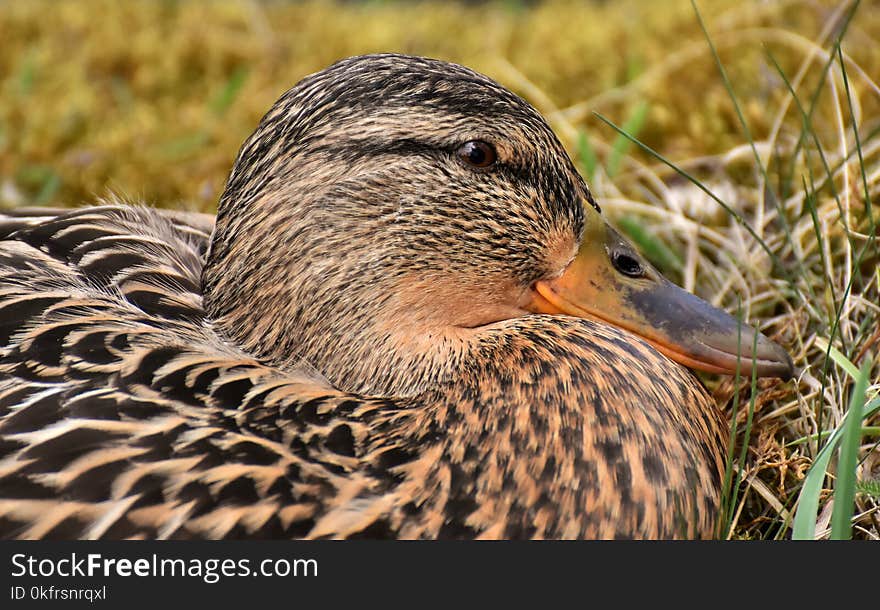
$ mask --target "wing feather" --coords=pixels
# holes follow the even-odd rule
[[[262,365],[222,341],[205,322],[199,293],[201,266],[214,220],[210,216],[160,212],[151,209],[112,205],[78,210],[28,210],[0,216],[0,538],[118,538],[275,537],[308,535],[328,501],[342,514],[338,492],[359,464],[365,418],[356,408],[362,400],[339,392],[307,372],[292,375]],[[333,440],[343,422],[353,434],[355,453]]]

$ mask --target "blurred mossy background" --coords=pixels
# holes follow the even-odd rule
[[[853,444],[859,455],[853,536],[880,539],[880,358],[880,250],[877,238],[880,209],[880,2],[851,0],[698,0],[699,18],[690,0],[440,2],[199,0],[115,1],[0,0],[0,208],[33,205],[79,206],[112,194],[137,203],[212,212],[239,147],[278,96],[304,76],[349,55],[390,51],[431,56],[465,64],[494,78],[532,102],[547,118],[580,167],[608,216],[675,282],[734,313],[738,311],[789,350],[800,372],[794,382],[707,378],[719,406],[734,423],[735,475],[729,484],[721,535],[740,538],[783,538],[792,536],[792,520],[810,467],[858,397],[869,415]],[[817,536],[828,537],[837,473],[832,459],[812,490],[819,515],[806,515]],[[593,114],[598,112],[699,180],[696,186],[616,132]],[[862,398],[854,395],[858,367],[867,367],[868,389]]]
[[[647,110],[639,138],[674,159],[723,153],[742,140],[735,115],[688,0],[648,0],[516,2],[260,2],[252,0],[118,2],[110,0],[0,2],[0,204],[82,204],[110,191],[163,207],[181,202],[206,212],[214,206],[238,147],[278,96],[304,76],[348,55],[387,51],[431,56],[462,63],[496,78],[536,104],[549,118],[570,148],[576,147],[576,129],[584,129],[600,145],[616,135],[591,115],[596,110],[621,124],[638,104]],[[756,139],[766,135],[773,117],[767,110],[787,93],[768,65],[762,47],[772,48],[783,67],[794,72],[835,9],[836,3],[705,0],[699,5],[737,90]],[[864,6],[847,50],[864,70],[880,74],[880,14]]]

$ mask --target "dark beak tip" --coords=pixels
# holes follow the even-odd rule
[[[784,380],[787,381],[793,378],[796,372],[796,367],[795,367],[790,355],[785,351],[786,357],[786,362],[788,370],[787,375]]]
[[[786,368],[780,372],[779,377],[783,382],[786,382],[792,380],[798,372],[793,365],[790,360],[786,365]]]
[[[772,363],[768,367],[767,376],[774,376],[779,378],[784,381],[788,381],[794,378],[797,371],[790,355],[784,348],[777,343],[768,339],[766,345],[767,351],[767,355],[766,359]]]
[[[783,381],[789,381],[793,379],[796,375],[800,374],[800,370],[795,367],[791,358],[786,351],[786,360],[785,358],[786,369],[780,377]]]

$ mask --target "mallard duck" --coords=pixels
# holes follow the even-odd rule
[[[698,379],[685,366],[720,373],[741,369],[786,379],[793,367],[784,349],[760,334],[752,351],[753,330],[667,281],[603,219],[598,205],[553,132],[533,106],[490,79],[462,66],[429,59],[389,54],[347,58],[303,80],[279,98],[240,149],[214,217],[110,203],[81,209],[9,211],[0,221],[0,536],[7,538],[700,538],[713,536],[728,434],[724,419]]]

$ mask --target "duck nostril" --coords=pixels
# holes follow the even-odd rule
[[[634,257],[624,252],[612,252],[611,259],[613,265],[621,274],[631,277],[640,277],[644,275],[644,269],[640,262]]]

